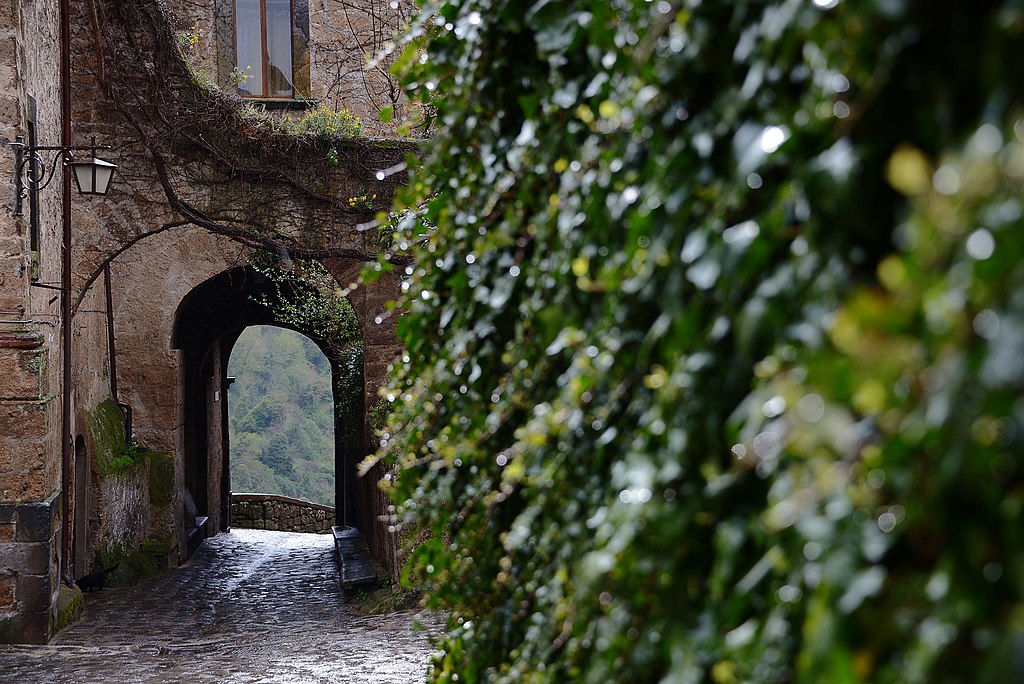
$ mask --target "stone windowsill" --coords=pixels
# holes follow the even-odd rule
[[[248,103],[259,106],[269,111],[280,110],[288,110],[299,111],[314,108],[320,104],[319,100],[311,98],[297,98],[277,99],[253,97],[243,97],[242,99]]]

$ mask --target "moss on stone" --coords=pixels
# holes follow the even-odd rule
[[[70,587],[62,585],[59,590],[58,603],[55,622],[51,624],[50,634],[55,634],[71,624],[81,616],[84,608],[84,601],[82,591],[76,587]]]
[[[359,591],[351,595],[346,595],[346,606],[350,611],[362,615],[383,615],[416,609],[422,607],[422,591],[403,589],[395,585],[387,584],[382,581],[382,585]]]
[[[124,417],[120,408],[111,398],[107,398],[88,413],[90,434],[95,452],[96,460],[101,475],[109,475],[129,471],[144,462],[137,457],[138,453],[134,445],[125,441]]]
[[[132,553],[125,553],[109,549],[100,551],[100,562],[105,569],[117,565],[117,570],[106,579],[110,586],[130,586],[145,578],[156,574],[166,568],[166,559],[173,546],[170,541],[158,539],[143,541]]]
[[[154,508],[166,508],[172,503],[175,477],[174,458],[173,454],[169,452],[153,451],[155,452],[147,452],[150,461],[149,490],[150,505]]]

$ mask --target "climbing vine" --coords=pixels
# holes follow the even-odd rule
[[[272,293],[259,298],[258,302],[273,311],[276,322],[299,331],[317,341],[331,361],[333,367],[335,409],[343,441],[350,446],[360,445],[366,428],[363,406],[364,377],[363,372],[364,349],[361,329],[354,309],[335,279],[320,261],[283,259],[278,255],[262,252],[250,256],[250,265],[270,281]]]
[[[337,353],[349,346],[361,342],[361,333],[355,312],[336,280],[322,263],[316,260],[287,260],[271,253],[259,252],[250,256],[249,260],[254,269],[270,281],[273,294],[261,296],[258,302],[273,310],[276,321],[322,341],[326,348],[333,353]]]
[[[440,128],[402,200],[425,220],[402,222],[395,239],[414,249],[399,328],[408,353],[396,366],[379,457],[398,469],[386,483],[409,538],[420,539],[406,572],[450,620],[431,674],[436,681],[924,682],[1015,681],[1024,676],[1015,657],[1024,597],[1017,581],[1022,487],[1019,345],[1024,316],[1020,301],[1022,152],[1020,52],[1024,15],[1016,4],[805,2],[425,1],[402,59],[407,89],[435,114]]]
[[[190,55],[210,36],[194,25],[183,31],[175,31],[176,21],[164,4],[142,0],[119,2],[91,0],[78,6],[81,21],[92,30],[79,40],[89,40],[88,79],[79,87],[81,99],[97,103],[95,118],[114,123],[124,136],[118,140],[119,180],[137,198],[159,193],[162,201],[146,204],[155,216],[113,236],[116,246],[89,253],[95,262],[78,297],[79,301],[105,264],[147,236],[184,226],[196,226],[256,249],[287,250],[296,258],[342,257],[364,261],[376,260],[378,245],[363,240],[357,225],[374,221],[364,206],[350,206],[346,200],[363,192],[389,198],[403,175],[396,170],[413,143],[360,138],[363,123],[342,106],[322,106],[291,119],[263,113],[218,85],[207,69]],[[405,256],[391,253],[388,261],[405,264]]]
[[[340,354],[339,362],[338,387],[336,393],[336,411],[340,419],[341,437],[347,445],[354,447],[361,446],[366,430],[366,422],[363,397],[364,383],[363,369],[364,365],[364,348],[361,342],[350,346]]]

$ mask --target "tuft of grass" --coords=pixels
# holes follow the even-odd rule
[[[352,612],[362,615],[383,615],[415,609],[421,606],[422,591],[401,589],[395,585],[384,585],[373,589],[360,591],[348,598],[346,605]]]

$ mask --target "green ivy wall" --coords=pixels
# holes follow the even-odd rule
[[[1024,333],[1021,104],[1024,10],[1019,3],[773,1],[426,1],[403,60],[406,87],[424,102],[438,129],[404,199],[420,213],[399,225],[395,241],[416,246],[399,330],[409,353],[392,378],[393,406],[379,453],[398,473],[385,483],[399,509],[395,522],[417,541],[406,579],[428,588],[428,603],[450,617],[432,675],[438,681],[843,682],[1003,682],[1020,680],[1024,632],[1021,437]]]

